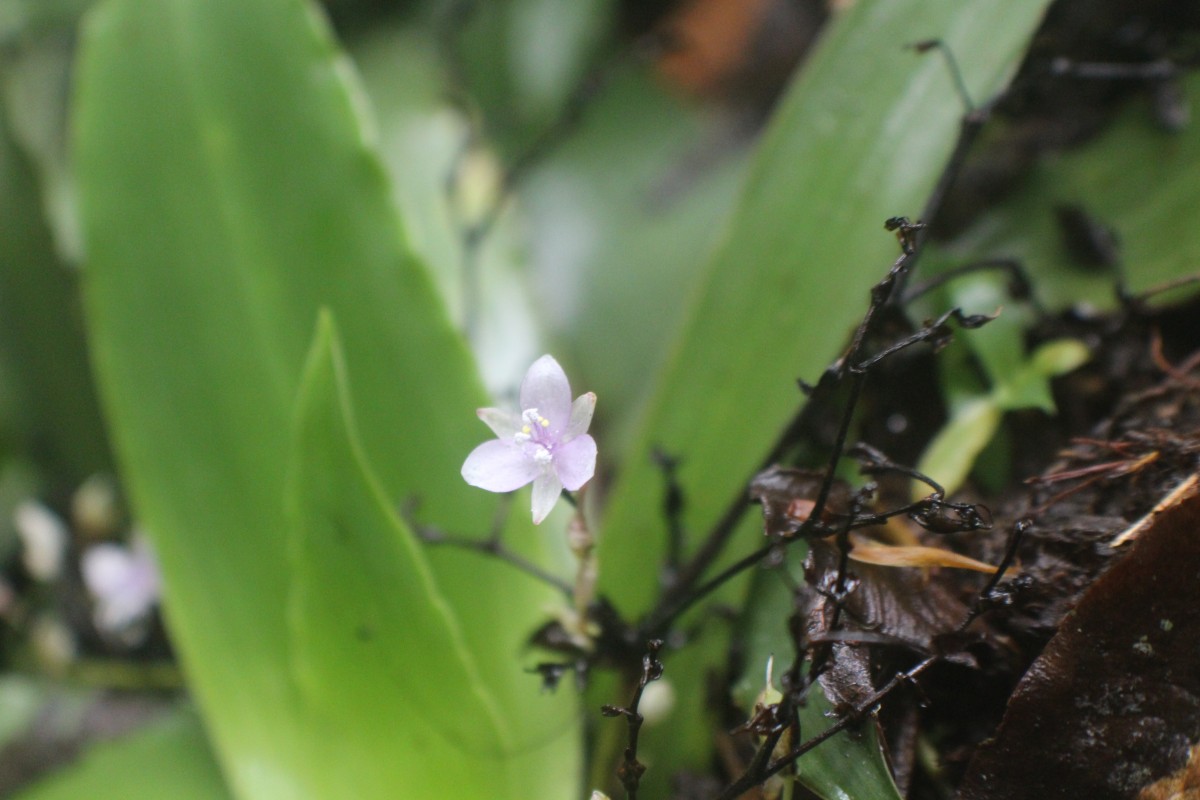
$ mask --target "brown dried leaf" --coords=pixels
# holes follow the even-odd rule
[[[1182,769],[1200,735],[1200,606],[1196,603],[1200,577],[1200,495],[1194,494],[1161,512],[1132,545],[1088,590],[1016,688],[995,738],[977,750],[961,788],[959,800],[1016,800],[1020,798],[1127,800],[1156,780]]]
[[[924,546],[896,546],[864,541],[855,541],[849,557],[857,562],[889,567],[945,567],[969,570],[991,574],[995,571],[995,567],[964,555],[940,548]]]

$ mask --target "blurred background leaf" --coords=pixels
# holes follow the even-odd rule
[[[527,149],[562,110],[571,93],[606,46],[615,4],[612,0],[583,0],[567,4],[552,0],[497,0],[489,3],[476,0],[450,0],[435,7],[442,60],[449,67],[451,88],[465,105],[477,105],[488,138],[508,160]]]
[[[226,787],[208,745],[199,717],[189,707],[181,707],[163,719],[153,722],[138,732],[115,741],[93,746],[76,764],[16,795],[21,800],[62,800],[85,797],[101,800],[148,800],[166,797],[181,800],[224,800],[233,797]]]
[[[1115,307],[1114,282],[1122,274],[1133,292],[1176,278],[1193,274],[1200,255],[1200,228],[1194,224],[1194,210],[1200,202],[1200,186],[1193,178],[1200,159],[1200,142],[1192,129],[1165,131],[1145,102],[1126,103],[1112,124],[1087,144],[1052,154],[1036,162],[1015,190],[963,233],[932,248],[923,268],[933,273],[957,264],[994,256],[1018,260],[1030,272],[1038,299],[1051,309],[1075,306],[1103,309]],[[1092,222],[1114,236],[1116,267],[1088,263],[1087,256],[1070,246],[1058,210],[1074,206]],[[1200,97],[1200,76],[1191,75],[1180,78],[1182,108],[1194,107]]]
[[[0,356],[4,377],[6,437],[24,459],[35,465],[49,494],[65,495],[92,473],[111,470],[112,464],[88,362],[76,271],[58,258],[53,237],[42,213],[41,188],[32,163],[12,136],[8,113],[0,114]]]

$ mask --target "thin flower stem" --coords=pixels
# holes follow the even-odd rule
[[[491,537],[480,539],[446,533],[437,527],[423,524],[415,520],[408,509],[402,509],[402,515],[414,534],[423,542],[429,545],[450,546],[491,556],[511,565],[525,574],[550,586],[571,600],[574,596],[574,587],[569,583],[505,547],[497,529]]]

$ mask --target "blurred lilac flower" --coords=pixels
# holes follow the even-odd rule
[[[597,448],[594,439],[586,433],[594,412],[596,395],[589,392],[572,401],[569,381],[555,358],[545,354],[528,369],[520,390],[520,415],[494,408],[481,408],[477,413],[499,438],[481,444],[468,457],[462,468],[462,474],[467,483],[494,492],[509,492],[533,482],[532,513],[534,523],[538,524],[548,515],[564,488],[575,492],[594,475]]]
[[[129,546],[110,543],[95,545],[85,552],[82,559],[81,570],[85,584],[95,601],[95,624],[101,632],[125,638],[140,639],[140,628],[159,598],[161,586],[160,572],[152,550],[144,535],[135,532]]]

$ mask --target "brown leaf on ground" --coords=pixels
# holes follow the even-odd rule
[[[1200,606],[1196,603],[1200,577],[1200,496],[1192,495],[1162,512],[1119,559],[1088,590],[1017,686],[995,738],[977,749],[959,793],[960,800],[1004,800],[1020,798],[1135,798],[1143,788],[1183,768],[1200,736]]]

